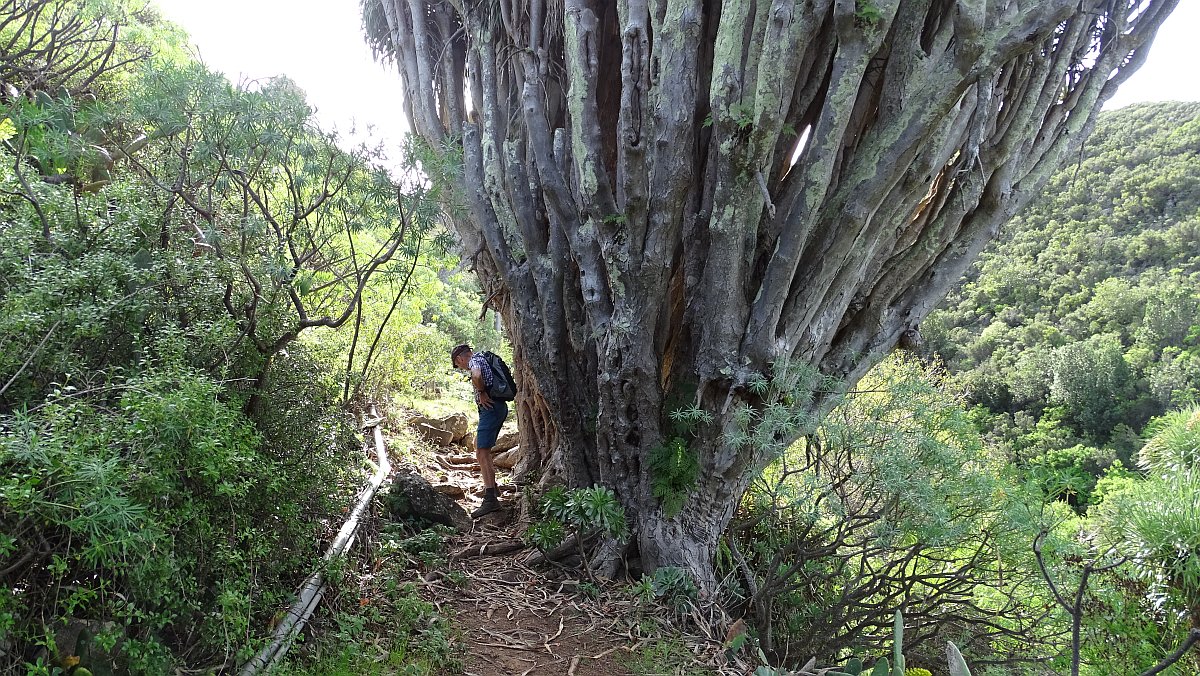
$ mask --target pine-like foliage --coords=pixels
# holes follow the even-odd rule
[[[652,450],[646,459],[653,478],[652,489],[653,495],[659,500],[665,516],[672,517],[678,514],[689,494],[695,488],[699,467],[695,453],[689,450],[686,441],[679,437],[673,437],[667,443]]]

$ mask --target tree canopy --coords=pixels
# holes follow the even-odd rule
[[[483,3],[363,0],[368,42],[399,66],[412,127],[430,146],[462,159],[460,173],[448,177],[466,198],[455,227],[480,271],[492,303],[504,313],[528,384],[520,413],[525,445],[547,453],[530,463],[577,485],[612,485],[632,512],[641,553],[649,564],[681,563],[704,577],[716,543],[750,477],[794,438],[812,428],[813,416],[775,414],[774,403],[818,413],[832,382],[852,384],[896,344],[919,339],[919,325],[1002,224],[1040,190],[1064,158],[1075,154],[1093,127],[1099,106],[1142,61],[1151,38],[1176,1],[952,2],[945,0],[591,2],[582,0]],[[700,479],[681,510],[668,518],[653,493],[651,472],[643,459],[676,435],[697,455]],[[694,410],[688,430],[672,430],[671,415]]]

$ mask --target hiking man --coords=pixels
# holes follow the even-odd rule
[[[496,377],[483,353],[474,353],[469,344],[459,344],[451,352],[453,366],[457,369],[469,370],[478,410],[479,420],[475,442],[477,459],[480,469],[484,486],[483,500],[479,508],[472,512],[472,518],[477,518],[500,509],[494,466],[491,453],[491,449],[508,414],[507,402],[494,399],[487,394]]]

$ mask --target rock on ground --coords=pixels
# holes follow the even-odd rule
[[[501,453],[493,458],[493,462],[496,467],[507,469],[512,469],[520,459],[520,446],[515,446],[510,449]]]
[[[510,450],[519,443],[518,433],[514,431],[503,433],[498,437],[496,442],[492,447],[492,453],[499,453]]]
[[[471,521],[467,513],[453,498],[440,492],[425,479],[411,470],[399,469],[394,476],[391,487],[384,501],[393,518],[416,517],[434,523],[442,524],[463,530],[470,529]]]
[[[408,423],[424,436],[428,440],[443,446],[463,441],[469,435],[469,422],[466,414],[456,413],[440,418],[432,418],[420,415],[409,418]]]
[[[420,436],[427,441],[442,447],[449,446],[453,441],[453,431],[443,429],[424,423],[416,423],[413,426]]]

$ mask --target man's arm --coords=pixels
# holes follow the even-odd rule
[[[476,366],[471,368],[471,381],[476,393],[477,402],[482,407],[490,410],[493,405],[492,400],[488,394],[486,386],[480,368]]]

